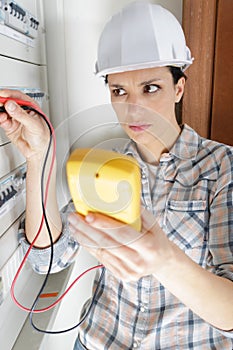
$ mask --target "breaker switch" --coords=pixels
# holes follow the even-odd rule
[[[11,172],[4,177],[0,179],[0,223],[1,221],[0,228],[0,238],[12,224],[12,219],[16,220],[25,210],[26,206],[26,180],[25,182],[26,165],[24,164]]]
[[[7,195],[5,191],[2,191],[1,196],[1,206],[5,204],[7,201]]]
[[[1,207],[8,201],[15,196],[17,192],[13,185],[11,185],[11,186],[0,193],[0,207]]]
[[[6,197],[6,201],[7,201],[14,197],[17,192],[13,186],[12,184],[9,189],[8,187],[6,191],[7,192]]]
[[[14,188],[12,184],[10,188],[11,190],[12,196],[14,196],[17,192],[15,188]]]
[[[0,209],[2,207],[5,202],[4,201],[4,197],[2,193],[0,195]]]
[[[33,29],[37,30],[39,25],[39,23],[35,18],[31,17],[30,20],[30,25]]]

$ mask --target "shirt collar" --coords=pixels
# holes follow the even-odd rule
[[[171,149],[169,153],[180,159],[186,160],[190,159],[191,160],[195,158],[197,154],[200,142],[201,142],[200,136],[190,127],[185,124],[182,126],[182,130],[179,137],[176,142]]]

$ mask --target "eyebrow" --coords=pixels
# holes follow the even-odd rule
[[[109,84],[110,87],[121,88],[125,85],[117,84]]]
[[[162,79],[158,78],[153,78],[147,81],[144,81],[138,84],[138,86],[143,86],[148,85],[152,83],[155,83],[159,81],[162,81]],[[113,84],[109,84],[110,87],[119,88],[124,88],[124,84],[117,84],[111,83]]]
[[[152,83],[159,82],[157,81],[162,81],[162,79],[158,78],[153,78],[147,81],[144,81],[139,84],[139,86],[148,85]]]

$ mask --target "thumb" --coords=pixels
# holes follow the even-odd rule
[[[30,126],[31,124],[31,116],[30,116],[15,102],[11,100],[10,100],[5,103],[5,108],[8,115],[25,126]]]

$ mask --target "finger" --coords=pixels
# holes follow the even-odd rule
[[[8,118],[8,115],[5,113],[0,113],[0,123],[4,123]]]
[[[98,228],[102,230],[117,229],[122,229],[125,225],[124,223],[113,218],[109,216],[99,213],[88,213],[86,217],[85,218],[86,222],[87,222],[94,227]]]
[[[102,249],[94,249],[88,248],[89,253],[91,254],[99,261],[109,270],[110,270],[115,277],[122,280],[127,281],[137,281],[140,277],[144,275],[144,270],[141,269],[141,265],[136,264],[135,262],[128,258],[128,254],[121,254],[119,253],[126,248],[123,246],[122,248],[110,250]]]
[[[95,225],[91,226],[89,222],[87,222],[85,218],[78,214],[74,213],[69,215],[68,219],[70,223],[70,228],[72,232],[76,237],[78,241],[81,245],[89,246],[94,248],[98,248],[100,247],[108,249],[113,249],[125,245],[129,245],[140,237],[138,232],[134,230],[130,227],[126,225],[123,226],[125,231],[132,230],[134,234],[131,235],[131,236],[122,230],[114,229],[110,225],[110,229],[104,228],[97,222],[96,227]],[[115,221],[112,219],[104,216],[100,214],[100,218],[104,218],[104,220]],[[98,216],[99,214],[94,214],[94,216]]]
[[[68,220],[70,224],[70,229],[72,233],[80,244],[83,246],[88,247],[95,248],[115,246],[115,243],[111,236],[106,235],[106,233],[95,228],[90,226],[86,221],[85,223],[85,219],[79,215],[75,213],[73,213],[69,215]]]
[[[117,265],[119,265],[119,269],[117,272],[115,269],[115,273],[122,278],[130,280],[135,279],[144,274],[143,260],[144,260],[141,254],[141,244],[130,244],[128,245],[120,244],[107,235],[103,232],[98,230],[92,231],[94,229],[89,226],[89,230],[86,225],[84,217],[78,218],[77,214],[72,214],[69,217],[69,222],[72,216],[73,216],[76,221],[73,221],[74,225],[70,224],[71,232],[73,232],[77,239],[80,244],[86,249],[96,258],[100,261],[109,269],[113,272],[113,268]]]
[[[141,232],[136,231],[135,229],[130,226],[115,219],[104,215],[99,213],[90,213],[85,217],[85,221],[87,222],[93,227],[105,232],[105,233],[113,238],[115,242],[118,242],[118,244],[122,244],[126,245],[130,244],[140,238],[142,237]]]
[[[15,99],[20,99],[28,101],[35,103],[36,103],[34,99],[32,99],[32,98],[21,91],[19,90],[3,89],[4,90],[0,90],[0,96],[3,97],[11,97]]]
[[[26,112],[15,102],[10,100],[5,103],[5,107],[6,111],[9,115],[12,118],[19,122],[26,127],[31,127],[33,128],[34,123],[34,119]]]
[[[113,254],[113,251],[111,250],[107,250],[103,248],[94,249],[89,247],[88,248],[84,248],[91,254],[108,269],[112,271],[116,276],[116,273],[119,277],[121,275],[124,268],[123,266],[123,262],[119,257],[118,255]]]
[[[9,133],[11,130],[16,128],[17,127],[16,122],[17,124],[19,123],[15,121],[5,113],[1,113],[3,114],[0,114],[0,125],[4,130],[7,133]]]
[[[111,266],[115,264],[116,258],[123,271],[127,271],[127,275],[136,273],[138,275],[138,270],[143,267],[142,260],[141,252],[142,244],[134,244],[136,243],[126,245],[113,239],[107,235],[103,232],[98,232],[97,230],[93,231],[91,227],[87,228],[84,221],[83,222],[79,221],[78,223],[74,221],[74,225],[70,224],[70,230],[72,234],[78,242],[94,256],[100,261],[107,267],[112,270]],[[71,219],[69,215],[69,221]],[[78,215],[72,214],[74,216]],[[80,219],[84,220],[84,218]]]

